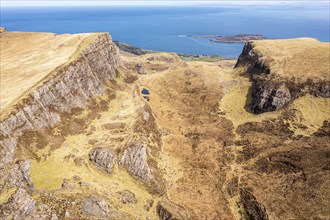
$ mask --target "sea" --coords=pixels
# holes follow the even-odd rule
[[[175,52],[185,54],[208,55],[217,55],[229,58],[237,58],[242,51],[243,43],[216,43],[204,38],[198,38],[188,37],[192,35],[207,35],[230,36],[240,34],[261,34],[268,38],[274,39],[281,38],[312,37],[329,43],[330,34],[329,23],[329,7],[312,7],[287,5],[283,6],[278,5],[274,6],[223,6],[218,5],[214,6],[134,6],[74,7],[1,7],[1,25],[9,31],[44,32],[53,32],[59,34],[66,33],[109,32],[114,40],[128,43],[134,46],[151,50]]]

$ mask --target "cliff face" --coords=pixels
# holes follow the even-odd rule
[[[16,49],[13,45],[0,55],[11,61],[1,62],[1,74],[6,73],[7,81],[12,80],[29,89],[20,94],[17,88],[1,87],[1,91],[14,91],[10,100],[18,100],[15,105],[4,107],[11,109],[11,113],[4,116],[0,128],[1,153],[0,180],[0,216],[4,218],[27,219],[184,219],[321,219],[330,215],[329,205],[329,118],[330,112],[328,94],[328,87],[321,83],[328,83],[328,58],[321,55],[326,52],[329,44],[320,44],[316,40],[266,41],[247,43],[233,71],[235,60],[224,60],[212,62],[190,62],[182,60],[175,54],[165,53],[154,53],[137,56],[119,53],[107,34],[66,35],[64,41],[57,35],[28,33],[36,46],[45,41],[56,42],[51,49],[40,47],[30,57],[21,52],[18,61],[18,74],[10,74],[15,68],[7,68],[13,59],[7,51]],[[251,91],[254,97],[255,113],[270,111],[263,114],[252,114],[246,109]],[[37,81],[25,76],[41,69],[54,71],[40,73]],[[47,56],[47,54],[63,54],[63,50],[71,52],[67,59]],[[24,72],[24,64],[37,60],[36,64]],[[42,37],[42,42],[34,42],[34,34]],[[59,67],[54,70],[46,65],[55,63]],[[27,40],[20,34],[7,35]],[[41,62],[44,56],[48,63]],[[137,66],[144,69],[144,75]]]
[[[24,36],[45,38],[51,42],[55,39],[57,45],[49,50],[39,47],[40,52],[53,54],[59,48],[65,48],[66,43],[77,47],[67,61],[48,74],[42,73],[33,73],[39,78],[43,76],[42,80],[32,80],[18,69],[18,76],[22,78],[19,83],[24,83],[31,88],[14,100],[20,100],[12,105],[5,105],[0,126],[0,215],[6,217],[13,216],[17,219],[27,218],[38,219],[42,216],[54,216],[65,219],[70,211],[70,218],[85,219],[113,218],[118,219],[133,219],[132,215],[127,212],[127,207],[117,208],[122,203],[137,203],[132,209],[140,208],[139,213],[145,215],[153,205],[152,194],[156,197],[164,193],[165,183],[159,170],[157,163],[161,146],[161,134],[151,109],[141,98],[138,86],[129,84],[136,80],[136,76],[121,74],[118,50],[108,34],[84,34],[64,36],[65,41],[57,40],[58,36],[46,33],[8,33],[3,39],[2,45],[6,45],[6,38],[25,40]],[[25,57],[21,52],[18,57],[20,69],[26,60],[37,63],[41,68],[58,61],[57,57],[47,57],[45,65],[39,61],[43,58],[35,54],[36,49],[30,48],[30,57],[36,56],[35,60]],[[5,78],[10,80],[9,69],[13,67],[8,63],[10,48],[3,51],[5,58],[1,64],[2,73],[7,74]],[[61,195],[51,196],[42,194],[44,189],[49,190],[56,189]],[[33,199],[32,195],[44,196],[44,199]],[[72,145],[71,138],[77,138],[76,135],[81,137]],[[156,212],[147,214],[154,219]],[[97,196],[91,198],[85,195],[89,193]],[[67,199],[71,201],[63,204],[62,199]],[[109,203],[117,209],[108,208]],[[50,151],[44,156],[42,151]],[[77,186],[83,191],[75,190]],[[108,173],[101,173],[104,169]],[[139,215],[133,212],[133,216]],[[76,40],[82,41],[77,44]],[[129,190],[135,191],[136,195]],[[118,193],[121,197],[117,198]]]
[[[61,114],[66,113],[70,114],[73,109],[80,108],[84,108],[92,99],[101,95],[104,91],[104,85],[106,81],[115,77],[115,69],[118,63],[118,52],[109,35],[105,34],[97,34],[89,45],[82,51],[75,55],[70,61],[54,70],[44,81],[40,86],[15,105],[15,110],[5,119],[0,124],[0,144],[1,148],[0,163],[0,168],[12,160],[17,139],[27,131],[34,131],[52,127],[61,121]]]
[[[296,39],[296,41],[290,40],[286,40],[278,41],[274,40],[252,41],[245,44],[243,51],[236,64],[235,68],[243,67],[253,81],[252,94],[253,99],[251,109],[254,113],[258,114],[264,112],[275,111],[283,107],[294,100],[306,94],[323,97],[330,97],[330,86],[329,67],[327,59],[329,47],[328,43],[322,43],[312,39]]]

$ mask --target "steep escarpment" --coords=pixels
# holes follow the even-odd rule
[[[61,114],[70,114],[74,109],[83,108],[93,99],[103,94],[105,90],[104,86],[105,82],[114,78],[116,74],[115,69],[118,63],[117,48],[112,42],[108,34],[96,34],[91,36],[81,43],[76,52],[73,54],[68,62],[63,64],[48,75],[41,81],[31,93],[25,94],[21,100],[15,104],[14,109],[0,124],[1,148],[1,158],[0,168],[12,160],[15,146],[18,138],[28,131],[34,131],[53,127],[61,121]]]
[[[328,169],[330,146],[327,134],[329,115],[329,70],[328,43],[321,43],[312,39],[294,39],[290,40],[258,41],[247,43],[236,65],[236,69],[232,73],[238,81],[232,90],[226,93],[220,102],[221,113],[235,124],[235,141],[225,150],[232,170],[226,172],[226,181],[222,188],[230,202],[233,213],[237,213],[236,218],[241,219],[307,219],[328,218],[330,211],[327,205],[330,199],[328,190],[329,180],[324,177],[328,175]],[[244,98],[238,98],[243,91]]]
[[[279,40],[268,40],[247,42],[244,47],[243,51],[236,64],[235,68],[243,67],[245,72],[249,75],[253,82],[252,91],[253,102],[251,108],[254,113],[258,114],[264,112],[277,110],[301,96],[308,94],[320,97],[330,97],[330,84],[328,59],[329,43],[323,43],[314,39],[302,38],[301,39]]]
[[[133,83],[137,78],[120,64],[118,50],[108,34],[61,35],[28,33],[25,39],[22,33],[8,33],[3,39],[5,45],[13,39],[34,41],[38,37],[56,45],[48,51],[43,46],[37,49],[46,54],[63,53],[64,58],[46,57],[44,65],[39,62],[42,57],[38,56],[32,48],[30,60],[43,71],[49,70],[55,65],[47,65],[54,63],[58,66],[52,71],[45,73],[26,71],[35,75],[38,80],[32,79],[19,71],[24,64],[24,54],[16,54],[20,60],[17,75],[21,78],[15,80],[29,88],[23,94],[16,90],[12,97],[13,104],[6,102],[1,121],[0,214],[6,218],[13,216],[17,219],[41,219],[50,217],[64,219],[96,219],[105,218],[124,219],[149,218],[155,219],[158,196],[165,193],[165,182],[158,166],[161,146],[161,132],[155,120],[152,110],[140,95],[139,87]],[[7,73],[13,67],[7,62],[1,62],[3,73]],[[7,54],[14,50],[2,50],[6,61],[12,58]],[[1,90],[3,96],[4,91],[10,90],[8,86]],[[63,44],[68,44],[64,53],[61,49],[65,48]],[[9,82],[10,75],[3,77]]]
[[[280,41],[248,44],[233,70],[236,60],[216,60],[209,62],[183,60],[176,54],[163,52],[138,55],[119,53],[107,34],[52,35],[41,33],[41,43],[34,38],[40,34],[30,33],[24,37],[20,34],[8,32],[5,38],[6,51],[1,46],[1,74],[6,73],[4,78],[7,84],[1,84],[2,117],[1,121],[2,163],[0,170],[0,216],[9,219],[233,219],[324,219],[330,216],[329,203],[329,118],[330,112],[329,99],[311,89],[299,93],[300,97],[287,101],[286,96],[277,94],[267,106],[280,106],[278,102],[291,103],[280,110],[255,114],[248,109],[251,102],[250,95],[258,98],[250,86],[256,86],[257,77],[264,77],[264,82],[273,85],[277,79],[291,94],[295,92],[285,83],[297,69],[298,63],[305,63],[305,74],[297,70],[295,84],[305,81],[327,82],[328,76],[324,71],[329,67],[320,64],[328,63],[328,59],[318,55],[319,60],[312,59],[307,62],[298,46],[305,42],[315,45],[312,58],[324,50],[315,40]],[[10,43],[10,39],[26,40],[39,47],[27,57]],[[18,55],[16,73],[11,63],[13,50]],[[54,42],[47,52],[45,42]],[[2,95],[4,91],[13,91],[9,97]],[[20,85],[22,91],[11,87],[15,84]],[[24,71],[31,61],[34,65]],[[62,54],[59,59],[55,54]],[[283,56],[282,50],[287,50]]]

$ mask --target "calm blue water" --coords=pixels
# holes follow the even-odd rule
[[[259,8],[248,6],[233,8],[209,7],[193,7],[68,7],[33,8],[29,7],[21,8],[1,7],[1,26],[6,27],[8,31],[33,31],[63,33],[98,32],[110,32],[114,40],[125,42],[143,48],[160,51],[169,51],[192,54],[219,55],[227,57],[237,57],[242,49],[243,44],[226,44],[211,42],[207,39],[198,39],[186,37],[179,37],[179,35],[205,35],[209,34],[220,35],[234,35],[242,33],[262,34],[270,38],[314,37],[324,41],[329,41],[329,8],[307,8],[287,7]]]

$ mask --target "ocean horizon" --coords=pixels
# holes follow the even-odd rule
[[[330,45],[330,0],[106,0],[0,0],[0,219],[71,219],[166,220],[170,219],[191,220],[219,220],[330,219]]]
[[[275,7],[255,6],[218,7],[205,6],[201,7],[193,6],[170,7],[166,6],[141,7],[131,7],[113,6],[99,7],[1,7],[1,25],[9,31],[40,32],[53,32],[58,34],[67,33],[109,32],[114,40],[130,44],[134,46],[150,50],[174,52],[184,54],[217,55],[229,58],[237,58],[243,47],[243,43],[220,43],[212,42],[206,38],[193,38],[187,36],[194,35],[208,35],[231,36],[239,34],[260,34],[272,39],[282,39],[302,37],[310,37],[319,39],[320,41],[329,42],[329,12],[327,8],[315,7],[279,6]]]

